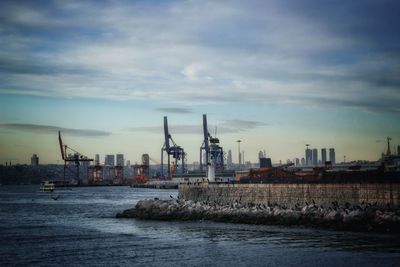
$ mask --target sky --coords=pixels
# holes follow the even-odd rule
[[[199,161],[199,148],[202,142],[202,114],[207,114],[210,134],[217,137],[226,151],[231,149],[236,163],[238,150],[236,141],[240,139],[246,160],[257,162],[258,152],[264,149],[273,162],[304,157],[305,144],[317,149],[335,147],[337,160],[376,160],[386,149],[385,137],[390,136],[395,146],[400,143],[400,2],[380,0],[346,1],[307,1],[303,0],[283,1],[199,1],[3,1],[0,6],[0,162],[29,163],[33,153],[38,154],[41,164],[62,163],[56,134],[59,129],[67,145],[88,156],[122,153],[132,162],[140,161],[141,154],[148,153],[155,161],[160,161],[160,151],[163,144],[163,116],[167,116],[171,135],[176,143],[186,150],[189,162]]]

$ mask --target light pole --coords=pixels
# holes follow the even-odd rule
[[[238,157],[239,167],[239,171],[241,168],[241,159],[240,144],[241,140],[237,140],[238,146]]]

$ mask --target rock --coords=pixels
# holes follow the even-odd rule
[[[116,215],[117,218],[131,218],[161,220],[209,220],[223,222],[258,224],[267,224],[322,226],[338,229],[374,231],[395,231],[400,232],[400,210],[395,212],[388,210],[383,211],[366,204],[364,209],[359,206],[351,207],[341,207],[337,205],[333,208],[325,209],[314,204],[306,205],[303,207],[298,206],[294,209],[280,207],[276,205],[272,206],[260,205],[248,205],[235,203],[227,205],[219,205],[218,203],[198,202],[172,199],[164,200],[155,199],[151,200],[142,200],[138,201],[135,207],[124,211]]]

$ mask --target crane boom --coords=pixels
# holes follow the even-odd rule
[[[149,157],[150,161],[151,161],[157,164],[161,164],[160,163],[159,161],[154,159],[155,158]]]
[[[209,150],[209,144],[208,139],[209,135],[207,123],[207,118],[206,114],[203,114],[203,126],[204,142],[204,146],[207,154]]]
[[[58,131],[58,136],[60,149],[61,151],[62,159],[65,160],[65,156],[63,147],[61,135],[60,131]]]
[[[165,146],[168,151],[170,148],[170,144],[169,142],[170,136],[168,128],[168,125],[167,116],[164,116],[164,130],[165,142]]]
[[[178,166],[178,161],[181,161],[182,171],[183,174],[185,171],[185,154],[184,149],[176,144],[172,138],[170,132],[169,134],[167,116],[164,116],[164,133],[165,141],[163,146],[161,149],[161,173],[163,177],[164,172],[163,163],[163,159],[164,151],[167,155],[168,159],[167,165],[168,163],[168,178],[171,178],[170,157],[172,156],[174,160],[174,167]],[[172,144],[171,146],[170,142],[171,140]]]

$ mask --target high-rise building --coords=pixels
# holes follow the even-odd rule
[[[321,151],[321,161],[322,165],[325,165],[325,163],[327,160],[326,148],[322,148]]]
[[[311,149],[307,148],[305,151],[305,162],[307,166],[311,165],[312,163],[312,153]]]
[[[31,165],[34,166],[38,166],[39,164],[39,156],[38,158],[37,154],[33,154],[31,158]]]
[[[307,165],[306,164],[305,158],[301,158],[301,165],[303,166]]]
[[[299,166],[300,164],[300,162],[299,158],[295,158],[295,166]]]
[[[312,151],[312,162],[314,166],[317,166],[318,164],[318,149],[314,148]]]
[[[105,165],[108,166],[114,166],[115,164],[115,156],[113,155],[106,155],[105,158]]]
[[[400,145],[398,145],[397,148],[397,154],[400,158]]]
[[[329,160],[330,160],[332,165],[336,163],[335,156],[335,150],[334,148],[330,148],[329,151]]]
[[[230,150],[228,150],[227,159],[227,169],[231,169],[232,167],[232,151]]]
[[[262,158],[266,156],[265,155],[263,151],[259,151],[258,156],[258,158]]]
[[[312,155],[311,149],[307,148],[306,151],[306,163],[307,167],[309,165],[311,165]]]
[[[95,162],[94,162],[96,166],[100,165],[100,158],[99,154],[95,154]]]
[[[116,165],[119,166],[124,166],[124,155],[122,154],[116,154]]]

